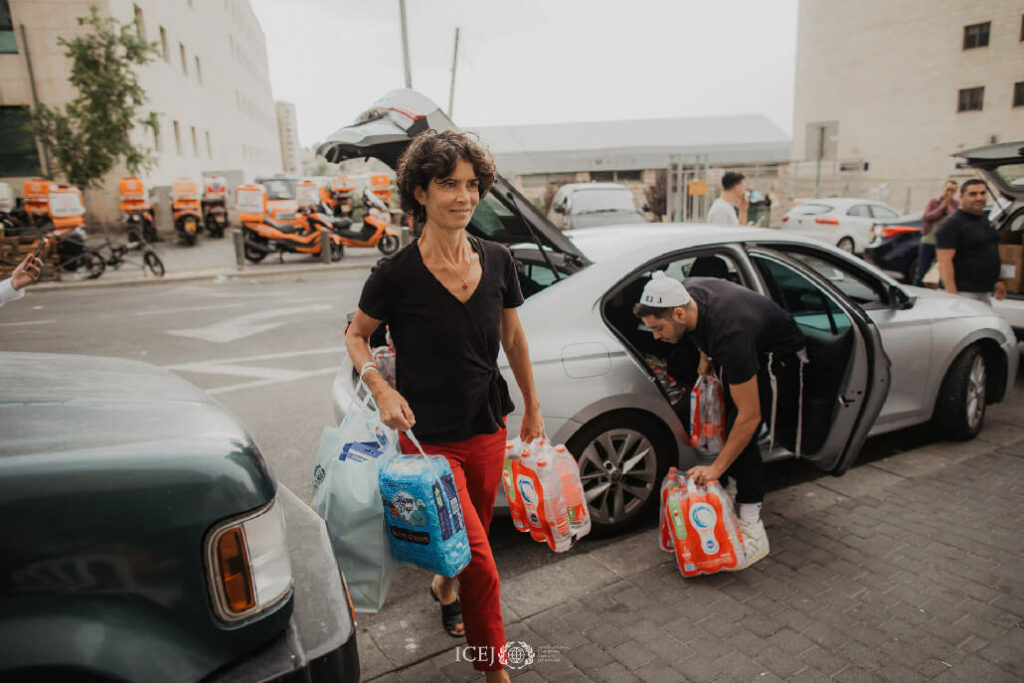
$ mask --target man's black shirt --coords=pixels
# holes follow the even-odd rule
[[[694,277],[685,279],[684,284],[698,306],[697,327],[685,335],[695,343],[698,349],[711,358],[715,367],[723,367],[729,384],[738,384],[748,381],[756,375],[764,357],[770,352],[780,356],[795,353],[805,347],[804,337],[791,316],[771,300],[742,286],[717,278]]]
[[[992,293],[1000,276],[1001,264],[998,248],[998,235],[985,216],[977,215],[958,209],[943,222],[936,235],[936,249],[954,249],[953,266],[957,291]]]
[[[523,299],[512,256],[508,249],[497,243],[469,238],[480,259],[482,271],[480,282],[468,301],[461,302],[439,282],[424,264],[416,241],[377,263],[364,285],[358,307],[371,318],[387,321],[396,349],[396,388],[409,403],[416,418],[414,433],[422,440],[435,443],[463,441],[479,434],[495,433],[503,424],[503,419],[513,408],[507,385],[497,368],[496,361],[500,343],[500,328],[503,309],[521,306]]]

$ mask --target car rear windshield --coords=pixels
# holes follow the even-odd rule
[[[995,170],[1006,184],[1012,187],[1020,187],[1024,188],[1024,163],[1014,164],[1000,166]]]
[[[635,212],[636,209],[632,193],[627,190],[622,191],[616,190],[586,190],[574,193],[572,209],[574,214],[582,214],[600,212]]]
[[[833,210],[833,208],[829,205],[813,203],[801,203],[792,209],[792,213],[795,215],[819,215]]]
[[[268,200],[284,200],[295,199],[295,188],[297,181],[294,179],[283,179],[277,178],[275,179],[262,179],[257,181],[266,188]]]

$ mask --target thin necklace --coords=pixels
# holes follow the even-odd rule
[[[461,287],[464,291],[468,289],[468,282],[466,277],[468,273],[471,262],[471,248],[467,242],[463,242],[467,248],[465,252],[464,266],[462,268],[463,272],[461,276],[456,268],[455,263],[458,259],[449,259],[440,248],[438,252],[441,256],[446,266],[457,278],[461,279]]]

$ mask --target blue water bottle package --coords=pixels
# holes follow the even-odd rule
[[[392,550],[396,561],[415,565],[447,577],[456,577],[470,562],[470,548],[463,515],[453,475],[446,457],[438,455],[425,455],[410,432],[410,437],[419,449],[416,453],[399,454],[385,462],[380,472],[379,483]]]

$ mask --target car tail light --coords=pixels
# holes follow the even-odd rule
[[[893,237],[897,235],[915,233],[921,232],[921,229],[917,227],[900,225],[894,225],[890,226],[881,227],[881,234],[885,237]]]
[[[216,527],[207,537],[206,550],[208,578],[213,606],[218,617],[224,621],[235,622],[265,611],[287,597],[292,587],[292,572],[285,536],[285,525],[282,511],[276,500],[252,514],[229,520]]]
[[[787,215],[782,218],[782,222],[787,222],[789,218],[789,216]]]
[[[815,223],[825,225],[829,225],[838,226],[840,222],[836,218],[829,216],[824,216],[815,218]]]

